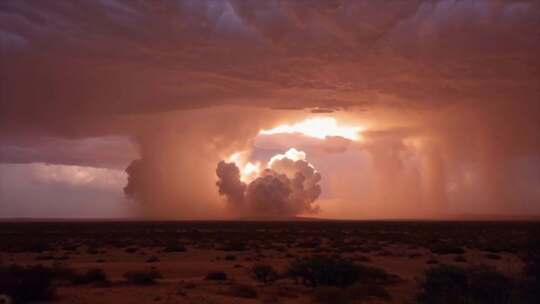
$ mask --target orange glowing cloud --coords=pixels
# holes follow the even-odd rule
[[[218,178],[217,184],[219,194],[226,196],[228,208],[244,214],[271,216],[294,216],[300,214],[312,214],[318,212],[319,208],[314,203],[320,195],[322,190],[320,185],[321,175],[312,165],[306,161],[306,153],[290,147],[285,153],[272,156],[261,172],[259,163],[254,164],[246,161],[245,157],[249,156],[249,152],[238,152],[231,155],[227,161],[219,161],[215,172]]]
[[[288,150],[283,154],[279,154],[275,155],[269,160],[268,165],[270,167],[272,167],[272,164],[277,161],[282,160],[285,158],[289,159],[293,161],[304,160],[306,159],[306,153],[302,151],[300,151],[294,148],[291,148]]]
[[[357,141],[361,139],[361,135],[360,132],[365,129],[360,126],[348,126],[338,125],[337,119],[330,117],[320,117],[316,118],[310,118],[292,125],[284,124],[268,130],[261,130],[258,134],[264,135],[300,133],[306,136],[321,139],[332,136],[339,136],[350,140]]]
[[[260,175],[262,171],[261,169],[268,168],[272,168],[273,164],[283,160],[287,159],[293,162],[300,161],[306,161],[306,153],[302,151],[298,150],[294,148],[289,148],[285,153],[281,154],[277,154],[271,157],[267,164],[262,168],[260,162],[253,162],[249,161],[249,151],[244,151],[236,152],[232,154],[228,157],[226,159],[228,163],[234,163],[239,168],[240,178],[241,182],[250,182]],[[310,163],[307,163],[309,167],[314,168]]]
[[[259,174],[261,170],[260,168],[261,166],[259,162],[253,163],[247,160],[249,152],[245,151],[240,152],[236,152],[229,156],[226,160],[230,163],[235,163],[239,167],[240,171],[240,178],[242,182],[248,182],[256,178]]]

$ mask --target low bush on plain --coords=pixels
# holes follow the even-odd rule
[[[392,283],[398,280],[397,276],[389,274],[384,269],[368,266],[355,264],[351,261],[341,258],[318,256],[313,256],[305,259],[297,259],[290,264],[286,274],[305,285],[314,287],[320,285],[346,287],[358,282],[366,284],[380,284],[384,285]]]
[[[98,284],[105,284],[109,282],[107,275],[102,269],[96,268],[92,268],[94,269],[90,269],[85,272],[81,274],[73,274],[70,280],[74,285]]]
[[[24,267],[15,265],[4,267],[0,267],[0,294],[8,295],[15,303],[28,303],[54,300],[56,293],[56,289],[53,283],[54,275],[53,271],[49,268],[41,266],[42,265]]]
[[[229,288],[227,294],[234,297],[244,298],[248,299],[252,299],[257,298],[258,294],[255,288],[249,285],[243,284],[232,284]]]
[[[229,242],[223,245],[222,250],[225,251],[243,251],[247,250],[247,247],[245,243],[237,241],[231,241],[233,242]]]
[[[512,291],[514,287],[512,281],[501,273],[491,268],[485,267],[464,268],[450,265],[441,265],[428,269],[425,273],[425,278],[421,285],[421,291],[417,298],[419,304],[468,304],[472,303],[477,304],[504,304],[511,303]]]
[[[151,270],[133,271],[127,272],[124,274],[124,278],[129,282],[133,284],[140,285],[151,285],[156,283],[156,279],[158,279],[162,277],[160,273],[156,270],[152,269]]]
[[[221,281],[227,280],[227,275],[225,272],[221,271],[212,271],[207,274],[205,278],[206,280]]]
[[[370,299],[374,299],[387,300],[391,298],[385,287],[379,285],[359,283],[346,288],[342,288],[333,286],[321,286],[315,289],[313,297],[315,303],[328,304],[341,304],[356,303],[360,301],[364,301]]]
[[[430,247],[431,252],[435,254],[443,255],[450,254],[464,254],[465,250],[459,246],[447,243],[436,243]]]
[[[278,274],[276,270],[270,265],[266,264],[256,264],[251,268],[251,272],[253,276],[256,280],[265,284],[270,284],[277,280],[278,276]]]
[[[166,252],[185,252],[186,250],[185,246],[181,244],[171,244],[167,246],[166,246],[163,251]]]

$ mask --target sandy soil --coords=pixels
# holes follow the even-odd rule
[[[151,243],[165,233],[161,230],[142,236],[137,232],[129,236],[118,235],[112,236],[105,231],[82,237],[75,231],[62,232],[65,236],[48,233],[42,237],[50,247],[36,252],[12,249],[20,247],[23,234],[35,236],[39,230],[29,230],[18,236],[17,229],[3,230],[4,235],[11,244],[0,251],[0,264],[34,265],[39,264],[48,266],[63,265],[81,273],[89,269],[100,268],[106,273],[110,283],[104,286],[63,284],[58,285],[56,303],[253,303],[313,303],[314,288],[298,284],[290,278],[281,278],[272,284],[266,285],[254,279],[251,269],[255,264],[264,263],[272,266],[280,273],[284,273],[288,265],[297,258],[318,255],[337,255],[360,264],[378,267],[398,276],[402,280],[385,288],[392,295],[390,299],[368,299],[358,303],[412,303],[418,292],[420,282],[426,269],[438,264],[447,264],[463,266],[489,265],[510,277],[518,277],[522,272],[524,264],[519,252],[498,251],[494,253],[481,248],[459,246],[466,251],[462,254],[435,254],[430,246],[417,245],[418,241],[397,240],[385,240],[385,236],[375,236],[364,241],[363,235],[356,238],[354,232],[342,237],[339,229],[321,237],[316,245],[299,245],[306,241],[312,240],[319,230],[307,230],[301,227],[291,232],[293,236],[285,234],[280,228],[261,236],[262,232],[252,231],[241,237],[248,246],[243,250],[224,250],[223,246],[236,232],[226,230],[230,235],[221,235],[222,228],[197,231],[197,237],[182,235],[176,239],[168,236],[168,242],[172,240],[185,246],[185,252],[166,252],[163,245]],[[153,285],[137,285],[126,280],[124,276],[125,272],[154,269],[162,275]],[[215,271],[226,272],[227,279],[222,281],[206,280],[206,274]],[[256,296],[247,296],[235,291],[238,285],[248,285],[256,290]],[[345,249],[348,244],[362,244],[364,248]],[[123,245],[109,245],[123,239],[129,240]],[[65,249],[67,244],[78,244],[73,248]],[[495,237],[491,244],[497,244]],[[339,238],[339,246],[334,238]],[[155,261],[148,261],[153,256]]]
[[[139,248],[134,254],[117,249],[105,249],[99,254],[87,254],[83,247],[80,254],[59,250],[54,252],[56,256],[70,256],[66,261],[38,261],[45,266],[61,263],[71,268],[81,271],[94,268],[102,268],[113,283],[106,287],[64,285],[58,288],[58,303],[239,303],[311,303],[310,289],[286,279],[278,281],[268,286],[256,281],[251,275],[250,268],[253,264],[261,262],[274,266],[278,271],[285,271],[287,265],[292,259],[282,252],[268,250],[261,252],[244,251],[238,252],[225,252],[217,250],[204,250],[188,247],[186,252],[167,253],[155,248]],[[427,261],[434,259],[441,263],[460,265],[490,265],[511,276],[519,275],[523,262],[514,254],[499,253],[500,259],[494,260],[485,257],[486,253],[472,248],[462,255],[467,262],[454,262],[455,254],[435,255],[425,248],[411,249],[404,246],[386,246],[384,252],[376,252],[365,254],[348,253],[342,256],[356,260],[359,255],[363,263],[380,267],[402,278],[401,282],[387,288],[393,298],[387,301],[375,300],[362,303],[409,303],[417,292],[417,282],[426,268],[430,266]],[[155,268],[162,276],[155,285],[143,286],[128,284],[122,275],[129,271],[145,270]],[[31,265],[37,264],[36,258],[44,254],[20,253],[22,254],[3,254],[4,262]],[[258,295],[256,299],[244,299],[228,292],[231,286],[240,283],[255,287]],[[213,271],[224,271],[229,278],[224,281],[207,281],[204,276]],[[313,251],[291,249],[287,254],[296,256],[309,255]],[[155,262],[146,262],[151,255],[159,259]],[[225,256],[234,256],[235,260],[226,260]]]

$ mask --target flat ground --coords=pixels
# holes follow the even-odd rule
[[[63,281],[55,283],[57,303],[313,303],[316,290],[321,287],[306,286],[286,275],[289,264],[303,257],[328,256],[348,260],[360,265],[377,267],[399,277],[398,281],[384,286],[391,297],[365,297],[357,303],[412,303],[419,291],[419,285],[427,268],[442,264],[464,266],[487,265],[512,278],[518,278],[523,274],[524,258],[530,251],[531,238],[538,236],[540,224],[532,222],[393,222],[371,221],[356,222],[320,221],[260,222],[237,221],[233,222],[75,222],[13,223],[0,223],[0,263],[5,266],[15,264],[23,266],[39,264],[50,267],[64,267],[80,273],[97,268],[104,271],[109,282],[105,284],[75,284]],[[252,267],[259,264],[271,265],[278,272],[278,279],[272,284],[264,284],[254,278]],[[156,270],[160,275],[153,284],[141,285],[126,279],[125,272]],[[226,280],[208,280],[207,275],[212,272],[225,272]]]

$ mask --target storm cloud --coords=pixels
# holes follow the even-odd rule
[[[373,212],[384,215],[390,212],[416,214],[430,209],[462,212],[499,213],[540,211],[540,194],[535,190],[540,174],[540,38],[540,2],[532,0],[516,1],[429,0],[401,1],[235,1],[231,0],[131,1],[4,0],[0,4],[0,161],[7,166],[30,166],[34,163],[121,169],[129,166],[125,193],[150,216],[221,217],[226,213],[215,190],[215,164],[234,151],[251,147],[259,130],[312,115],[334,115],[366,125],[365,142],[354,144],[336,138],[332,144],[313,144],[309,155],[359,155],[364,161],[343,160],[349,164],[316,165],[321,171],[341,169],[339,183],[332,182],[334,192],[340,192],[349,204],[339,216],[353,213],[360,217]],[[255,196],[272,185],[293,189],[295,177],[287,175],[288,183],[272,172],[250,189],[246,184],[243,199]],[[286,202],[285,214],[309,210],[306,204]],[[0,192],[0,208],[13,196]],[[335,174],[324,171],[325,181],[330,182]],[[375,207],[364,210],[350,208],[355,205]],[[45,198],[36,196],[33,201],[38,203]]]
[[[234,163],[220,161],[217,166],[216,173],[219,179],[216,184],[220,194],[227,198],[228,206],[234,212],[238,214],[254,216],[277,217],[295,216],[301,214],[310,214],[318,212],[318,207],[313,204],[322,192],[319,183],[321,176],[306,160],[303,152],[290,149],[295,153],[301,155],[302,159],[292,159],[287,157],[288,153],[275,155],[269,162],[268,166],[251,181],[247,183],[242,181],[239,167]]]

